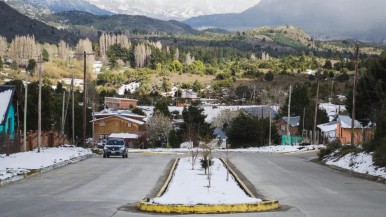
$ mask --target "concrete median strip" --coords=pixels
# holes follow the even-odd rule
[[[199,204],[195,205],[173,204],[163,204],[153,203],[151,198],[147,198],[138,203],[139,210],[147,212],[164,213],[184,214],[193,213],[201,214],[218,213],[232,213],[255,212],[268,211],[273,210],[279,208],[279,204],[278,201],[272,200],[264,200],[260,202],[245,203],[229,204]],[[175,160],[175,161],[163,186],[161,188],[156,197],[160,197],[164,194],[172,179],[179,161],[179,158]],[[240,187],[249,197],[256,198],[237,175],[228,165],[225,161],[221,159],[222,163],[228,168],[230,172],[233,176]]]

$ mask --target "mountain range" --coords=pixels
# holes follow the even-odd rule
[[[26,15],[30,17],[35,18],[39,17],[40,15],[44,15],[53,13],[57,13],[65,11],[72,11],[74,10],[87,12],[98,15],[112,15],[113,13],[109,11],[99,8],[85,0],[1,0]]]
[[[336,0],[332,1],[318,0],[261,0],[258,4],[240,13],[221,14],[200,16],[183,21],[194,28],[221,28],[229,30],[243,30],[263,26],[269,26],[292,25],[300,27],[315,37],[320,39],[343,38],[352,38],[367,41],[382,41],[386,39],[386,15],[385,11],[386,5],[386,1],[382,0]]]
[[[86,28],[88,32],[93,31],[116,32],[145,33],[157,33],[180,34],[194,34],[198,31],[183,23],[176,21],[168,21],[160,20],[143,16],[121,15],[123,14],[109,15],[95,15],[90,13],[78,11],[68,11],[55,14],[52,14],[41,17],[44,22],[54,24],[52,23],[59,24],[61,28],[65,28],[71,30],[79,29],[82,33]],[[90,35],[82,35],[91,38]]]
[[[210,1],[194,0],[185,1],[177,0],[107,0],[85,0],[101,8],[118,14],[141,15],[164,20],[177,20],[181,21],[195,16],[213,14],[236,12],[241,12],[250,7],[251,7],[261,0],[208,0]]]
[[[5,3],[0,0],[0,35],[6,37],[9,42],[17,35],[34,35],[37,41],[42,42],[57,43],[61,40],[65,40],[67,42],[71,44],[75,44],[79,37],[72,33],[64,30],[60,30],[37,20],[31,19],[17,11]]]

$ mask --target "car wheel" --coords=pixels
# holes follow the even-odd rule
[[[106,156],[107,155],[103,154],[103,158],[106,158]]]
[[[111,156],[107,155],[106,154],[107,158],[108,158]]]

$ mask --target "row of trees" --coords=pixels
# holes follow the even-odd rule
[[[61,128],[62,108],[63,104],[62,100],[63,94],[66,90],[63,87],[61,83],[58,83],[57,87],[54,91],[51,84],[46,80],[44,80],[42,88],[42,107],[44,115],[41,116],[42,130],[45,131],[49,131],[53,130],[58,132],[62,130]],[[27,119],[27,130],[38,130],[38,108],[36,104],[38,100],[38,92],[39,86],[38,82],[32,82],[28,84]],[[22,80],[15,80],[4,84],[9,85],[15,85],[16,92],[13,98],[13,104],[17,106],[16,112],[17,120],[18,120],[16,124],[17,129],[23,129],[24,109],[24,97],[25,87]],[[75,115],[74,120],[78,121],[83,119],[82,106],[78,103],[82,101],[82,93],[76,90],[74,100],[75,102],[74,107]],[[65,121],[64,133],[71,138],[72,136],[71,120],[72,120],[71,112],[68,112],[68,115]],[[75,138],[78,138],[76,142],[81,142],[83,130],[82,124],[75,124]],[[87,109],[87,123],[90,123],[91,119],[91,109]],[[90,136],[92,132],[91,127],[87,127],[88,131],[86,135]]]

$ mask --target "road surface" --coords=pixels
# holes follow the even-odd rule
[[[128,159],[116,158],[104,159],[100,157],[95,157],[42,174],[36,175],[15,183],[0,188],[0,216],[19,217],[52,217],[99,216],[130,217],[169,216],[137,212],[135,208],[135,203],[144,198],[151,192],[170,161],[179,156],[175,155],[139,154],[130,154]],[[232,214],[218,215],[224,217],[240,217],[261,216],[265,217],[298,216],[320,217],[359,216],[357,217],[385,216],[386,210],[386,185],[357,178],[352,176],[309,161],[316,153],[288,155],[248,153],[234,153],[231,158],[234,164],[250,181],[265,198],[278,200],[282,207],[279,211],[260,213]],[[198,216],[202,217],[204,215],[182,215],[185,217]]]

